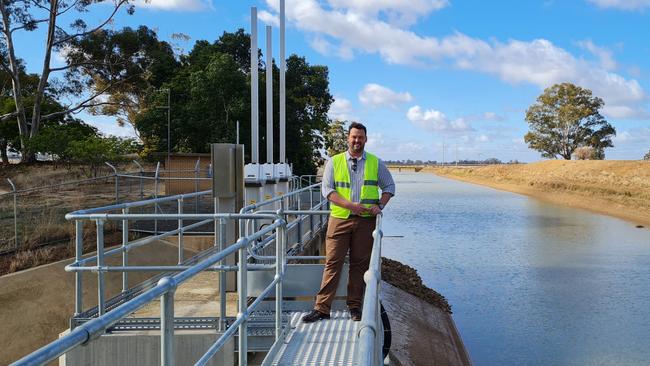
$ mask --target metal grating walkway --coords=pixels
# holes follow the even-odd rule
[[[352,365],[356,347],[356,333],[360,322],[351,321],[348,311],[332,311],[330,319],[308,324],[302,323],[299,319],[308,312],[292,312],[290,327],[287,337],[273,360],[272,365]]]

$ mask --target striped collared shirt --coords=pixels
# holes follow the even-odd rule
[[[364,181],[364,172],[366,157],[365,150],[361,157],[357,159],[355,172],[353,169],[354,162],[348,150],[345,154],[348,165],[348,170],[350,175],[351,189],[351,201],[358,203],[360,200],[361,188]],[[379,159],[378,180],[378,185],[382,193],[389,193],[395,196],[395,183],[388,169],[383,162]],[[330,194],[336,190],[335,186],[333,162],[331,158],[326,164],[323,174],[322,185],[322,194],[326,199]]]

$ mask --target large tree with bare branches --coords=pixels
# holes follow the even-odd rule
[[[123,99],[108,97],[117,88],[144,74],[142,50],[131,37],[127,40],[131,47],[122,48],[119,42],[124,40],[117,32],[106,29],[118,12],[123,10],[132,15],[134,9],[128,0],[0,0],[0,69],[11,79],[15,110],[0,116],[0,120],[17,120],[24,161],[32,159],[33,154],[26,149],[28,140],[36,136],[43,121],[92,108],[99,109],[108,106],[119,109]],[[31,32],[40,27],[46,28],[46,38],[37,88],[29,93],[31,113],[26,113],[25,89],[21,82],[21,60],[17,54],[14,40],[17,32]],[[64,106],[63,110],[43,114],[42,106],[46,95],[46,89],[54,85],[61,95],[72,101]],[[110,7],[104,6],[97,10],[105,13],[105,17],[97,24],[89,25],[81,18],[91,7],[100,3],[111,3]],[[52,66],[53,52],[57,52],[67,60],[63,66]],[[60,24],[64,16],[75,18],[74,13],[79,15],[70,25]]]

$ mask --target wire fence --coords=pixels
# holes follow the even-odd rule
[[[159,162],[154,170],[146,170],[135,161],[135,168],[121,170],[108,163],[97,177],[36,187],[21,187],[9,179],[5,179],[10,191],[0,195],[0,255],[10,254],[19,251],[44,247],[58,244],[73,243],[75,227],[64,219],[65,214],[72,211],[118,203],[161,197],[169,194],[170,187],[174,187],[175,193],[182,189],[186,193],[196,192],[205,186],[204,180],[212,184],[208,171],[199,168],[198,162],[194,170],[163,170]],[[210,197],[204,195],[183,203],[184,212],[204,212],[211,207]],[[178,208],[175,203],[139,207],[134,213],[159,213],[175,212]],[[130,229],[134,231],[153,232],[166,229],[158,226],[156,222],[143,221]],[[120,230],[116,227],[107,227],[107,232]],[[179,182],[184,183],[179,189]]]

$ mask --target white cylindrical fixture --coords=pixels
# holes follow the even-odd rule
[[[279,101],[279,114],[280,122],[279,135],[280,133],[279,141],[280,145],[279,150],[280,155],[279,160],[280,163],[286,163],[286,154],[285,150],[286,142],[286,120],[285,75],[286,64],[285,55],[285,0],[280,0],[280,52],[279,56],[280,60],[280,71],[279,80],[280,84]]]
[[[267,163],[273,163],[273,89],[273,79],[272,46],[272,26],[266,26],[266,113],[267,159],[266,158]]]
[[[258,84],[259,84],[258,79],[258,48],[257,39],[258,35],[257,28],[257,8],[252,6],[251,11],[251,74],[251,163],[255,164],[259,163],[259,121]]]

